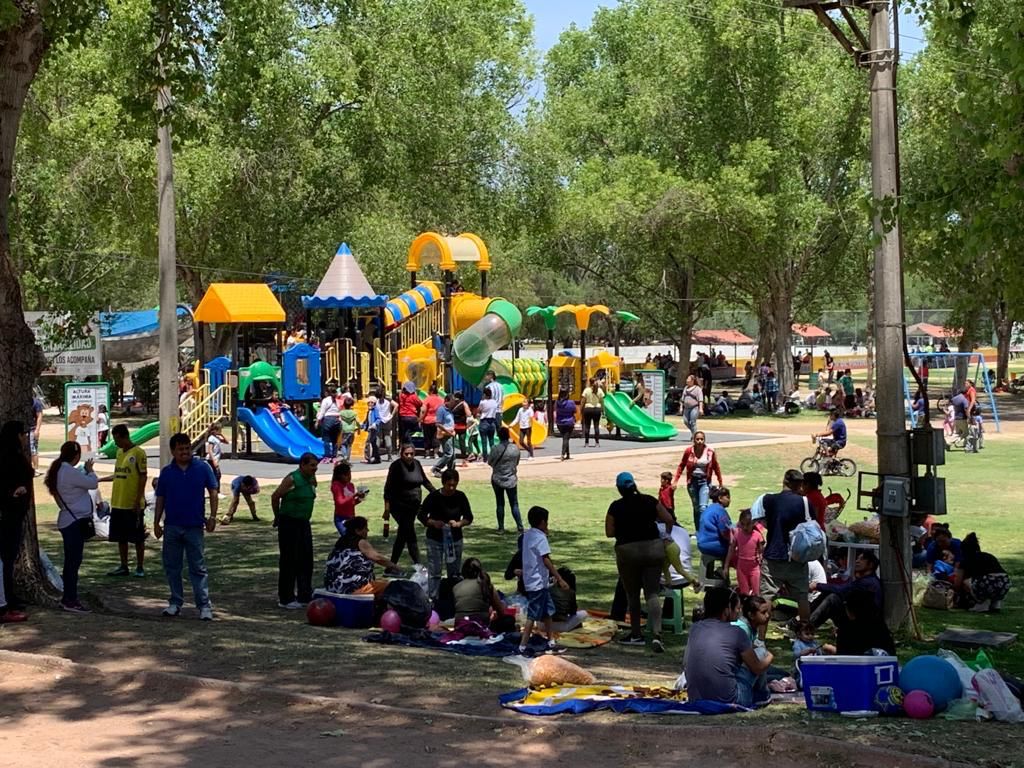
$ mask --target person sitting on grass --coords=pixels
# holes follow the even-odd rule
[[[453,592],[456,619],[469,619],[475,621],[483,627],[489,627],[495,631],[504,631],[498,628],[503,622],[505,607],[493,585],[491,578],[478,558],[469,558],[462,564],[462,580],[454,585]]]
[[[547,643],[546,653],[561,654],[566,650],[554,640],[552,626],[555,605],[550,592],[549,584],[552,579],[561,589],[569,589],[568,585],[558,572],[550,557],[550,548],[547,537],[549,513],[545,508],[534,506],[529,509],[527,517],[530,527],[522,536],[522,578],[528,602],[527,618],[522,630],[519,648],[520,655],[528,655],[528,645],[536,622],[543,621]]]
[[[374,563],[379,564],[388,569],[398,569],[395,564],[375,550],[368,540],[368,522],[365,517],[356,516],[349,519],[345,527],[345,534],[339,538],[327,560],[324,578],[324,589],[336,594],[371,594],[379,597],[390,582],[388,580],[375,578]]]
[[[684,654],[683,664],[687,682],[688,701],[711,701],[749,707],[755,703],[750,676],[739,672],[743,666],[755,679],[767,671],[773,660],[773,654],[766,649],[762,653],[756,651],[746,630],[733,624],[740,615],[740,597],[735,591],[720,587],[712,587],[705,592],[704,601],[705,618],[692,625]]]
[[[869,591],[862,589],[853,589],[844,596],[846,620],[837,626],[836,654],[841,655],[863,655],[879,649],[893,656],[896,652],[895,642],[885,623],[881,610],[873,594]]]
[[[808,621],[797,621],[795,627],[795,637],[792,643],[792,651],[794,659],[793,677],[797,683],[798,688],[802,689],[801,670],[800,660],[810,656],[835,655],[837,650],[832,644],[820,644],[815,638],[815,626]]]
[[[843,584],[815,583],[814,591],[825,596],[816,602],[814,610],[810,615],[809,622],[815,628],[822,626],[829,618],[837,628],[846,621],[845,599],[851,592],[856,590],[870,594],[875,602],[877,610],[881,613],[883,595],[881,582],[877,575],[879,560],[874,552],[867,550],[858,553],[854,564],[853,579]]]
[[[251,514],[252,520],[259,521],[253,496],[258,495],[260,491],[259,483],[256,478],[250,475],[242,475],[233,479],[230,485],[232,497],[226,516],[222,518],[220,522],[226,525],[231,523],[239,505],[240,499],[244,498]]]

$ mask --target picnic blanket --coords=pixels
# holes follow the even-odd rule
[[[685,692],[662,687],[652,687],[620,685],[558,686],[539,689],[524,688],[501,695],[498,700],[502,707],[525,714],[543,716],[565,713],[580,714],[600,710],[609,710],[620,713],[711,715],[752,711],[740,706],[711,701],[688,701]]]

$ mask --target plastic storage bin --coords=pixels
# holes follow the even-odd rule
[[[876,709],[875,698],[878,690],[883,686],[898,684],[899,676],[898,659],[891,656],[809,656],[800,660],[800,670],[807,709],[814,711],[837,712],[870,711]]]
[[[374,599],[372,595],[343,595],[317,589],[314,593],[314,598],[324,598],[329,600],[334,604],[336,613],[335,624],[348,628],[368,628],[373,626],[374,612]]]

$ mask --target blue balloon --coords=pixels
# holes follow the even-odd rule
[[[905,692],[916,690],[926,691],[931,697],[934,703],[936,713],[944,711],[950,702],[961,697],[963,692],[962,684],[955,668],[946,660],[934,655],[922,655],[911,660],[901,669],[899,682],[900,688]]]

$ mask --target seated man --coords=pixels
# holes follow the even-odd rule
[[[828,429],[820,433],[812,433],[812,441],[820,441],[826,455],[835,456],[847,444],[847,428],[843,416],[843,412],[838,408],[833,408],[830,412]]]
[[[809,621],[816,629],[830,619],[837,628],[846,621],[845,597],[854,590],[866,592],[873,594],[877,609],[881,612],[882,598],[882,586],[877,574],[879,560],[873,551],[861,551],[855,559],[853,579],[843,584],[815,583],[811,590],[822,596],[815,604]]]
[[[717,399],[714,405],[711,409],[711,413],[718,415],[727,415],[735,410],[735,405],[728,392],[723,392]]]

